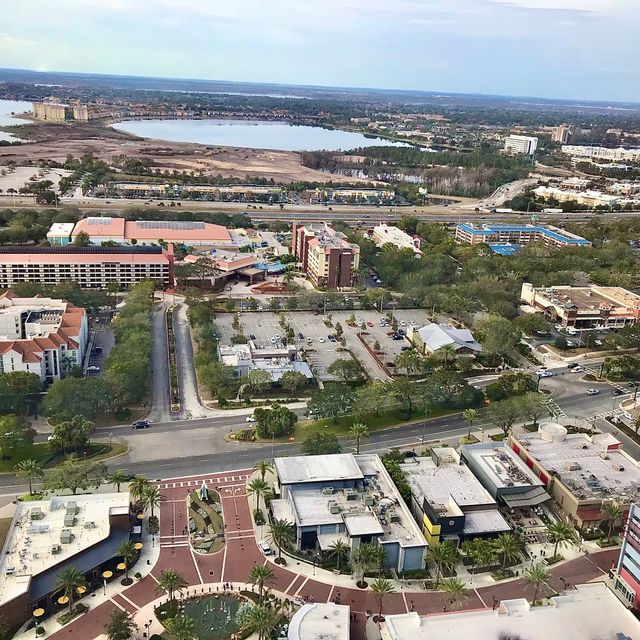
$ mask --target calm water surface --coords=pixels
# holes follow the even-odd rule
[[[208,145],[240,147],[258,149],[271,149],[287,151],[318,150],[346,150],[369,146],[406,146],[401,143],[396,143],[378,138],[368,138],[358,133],[324,129],[319,127],[299,126],[276,122],[264,121],[230,120],[215,120],[133,120],[113,124],[115,128],[140,137],[179,142],[198,143]]]
[[[13,113],[21,113],[31,110],[31,103],[22,101],[0,100],[0,126],[4,126],[20,124],[24,124],[23,120],[16,118],[11,115]],[[14,141],[19,139],[10,134],[2,131],[0,131],[0,140]]]

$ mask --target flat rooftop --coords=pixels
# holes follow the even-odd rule
[[[66,561],[97,543],[107,539],[110,533],[110,514],[129,512],[129,493],[124,491],[119,493],[53,497],[49,500],[18,503],[12,524],[7,536],[0,563],[0,604],[11,600],[28,590],[32,578]],[[74,502],[76,506],[75,516],[69,517],[66,510]],[[71,533],[70,539],[66,537],[67,532]]]
[[[288,640],[349,640],[350,632],[350,606],[330,603],[310,603],[302,606],[291,618],[288,630]]]
[[[380,459],[376,454],[357,455],[349,454],[336,454],[323,456],[303,456],[275,459],[275,465],[281,484],[289,484],[289,496],[272,502],[272,507],[280,516],[290,514],[294,522],[301,527],[344,524],[352,537],[369,534],[378,536],[381,542],[397,542],[402,546],[425,546],[426,542],[408,507],[402,499]],[[353,480],[356,488],[336,489],[331,484],[340,480]],[[318,483],[315,487],[305,488],[304,483]]]
[[[502,601],[496,610],[489,609],[477,611],[437,614],[421,617],[416,613],[386,616],[387,637],[392,640],[502,640],[637,640],[640,636],[640,623],[634,616],[603,583],[591,583],[578,586],[550,599],[548,605],[532,607],[525,598]]]
[[[284,458],[276,458],[275,465],[280,484],[293,484],[315,482],[329,482],[333,480],[363,479],[363,474],[353,454],[336,454],[334,455],[296,456]]]
[[[518,455],[508,446],[504,443],[486,443],[488,444],[465,445],[463,449],[466,460],[473,460],[496,488],[519,487],[525,487],[530,488],[543,486],[542,481],[529,469]]]
[[[475,477],[467,466],[456,463],[445,462],[438,464],[430,457],[421,457],[403,463],[401,467],[412,490],[414,496],[426,499],[429,504],[437,510],[441,506],[445,511],[451,497],[459,507],[470,507],[479,505],[496,506],[495,502],[488,492]]]
[[[578,287],[561,287],[536,288],[536,297],[543,296],[553,304],[566,307],[573,305],[580,310],[586,310],[590,309],[597,311],[601,304],[628,309],[640,300],[640,296],[620,287],[602,287],[598,286]]]
[[[637,500],[640,495],[640,469],[637,461],[621,451],[610,448],[620,444],[608,434],[597,434],[591,437],[586,434],[567,434],[564,440],[551,442],[542,438],[538,433],[522,435],[517,438],[522,447],[548,471],[555,473],[559,481],[574,493],[578,499],[619,499],[625,503]]]

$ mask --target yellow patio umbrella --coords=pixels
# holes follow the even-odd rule
[[[84,586],[81,585],[77,587],[76,592],[81,595],[87,592],[87,588]]]
[[[102,573],[102,576],[104,579],[108,579],[112,577],[113,576],[113,572],[107,570]]]
[[[118,569],[116,570],[122,571],[126,570],[126,564],[123,562],[119,563],[116,568]]]
[[[44,615],[45,611],[43,608],[36,608],[33,612],[33,616],[37,618],[38,618]]]
[[[138,518],[136,519],[143,520],[145,518],[145,514],[143,513],[138,513],[136,517]]]
[[[139,551],[140,550],[144,547],[143,543],[139,542],[138,542],[134,544],[134,548]]]
[[[62,595],[64,596],[59,597],[57,601],[60,605],[65,605],[69,603],[69,597],[66,595]]]

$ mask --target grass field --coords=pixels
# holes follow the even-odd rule
[[[63,453],[52,452],[48,443],[36,443],[16,449],[9,457],[0,460],[0,473],[5,472],[13,472],[16,464],[23,460],[32,459],[39,463],[43,468],[47,469],[55,467],[63,461],[65,457]],[[128,448],[124,445],[119,443],[91,443],[90,447],[90,451],[84,459],[96,462],[125,452]]]

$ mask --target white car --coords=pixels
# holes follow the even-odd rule
[[[245,420],[247,423],[251,423],[256,421],[255,417],[252,415],[248,415],[245,419]]]
[[[559,332],[562,331],[564,327],[562,326],[564,325],[557,324],[553,327]]]
[[[592,396],[597,395],[601,392],[597,389],[593,388],[588,388],[586,394]]]
[[[324,343],[325,342],[325,338],[320,336],[319,338],[318,336],[318,340],[320,343]]]
[[[541,369],[537,371],[536,374],[539,377],[549,377],[553,376],[553,373],[545,369]]]
[[[265,556],[273,555],[273,551],[269,545],[265,540],[261,540],[257,543],[259,548]]]
[[[574,367],[572,371],[574,373],[581,373],[585,371],[585,369],[581,366],[576,366],[578,367]]]
[[[87,366],[87,371],[94,372],[98,372],[100,371],[100,367],[98,366],[89,366],[88,368]]]
[[[406,326],[406,321],[402,320],[400,323],[401,326]]]
[[[276,338],[274,337],[271,338],[271,343],[274,344],[276,343]]]

